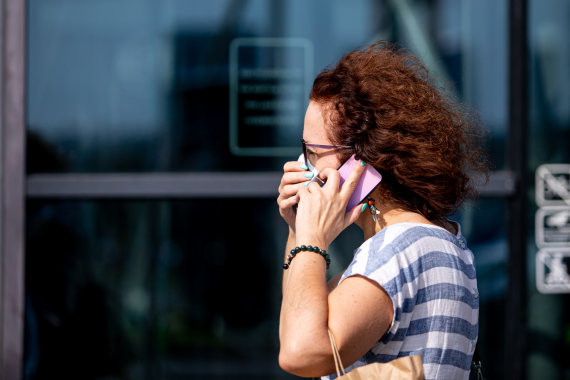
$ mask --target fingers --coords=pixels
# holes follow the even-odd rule
[[[351,210],[345,214],[344,224],[345,228],[354,223],[359,217],[362,212],[361,213],[362,205],[358,204]]]
[[[363,161],[357,161],[354,165],[350,174],[344,181],[340,190],[341,197],[348,200],[356,188],[360,179],[360,178],[366,167]],[[340,175],[338,171],[331,168],[326,168],[321,172],[320,176],[327,180],[327,186],[325,186],[329,192],[333,192],[340,187],[341,180]]]
[[[285,209],[292,207],[296,204],[298,203],[298,198],[295,196],[291,196],[291,197],[280,199],[278,202],[280,209],[284,210]]]
[[[290,161],[285,163],[283,167],[284,173],[278,190],[279,194],[277,202],[282,210],[288,208],[298,203],[298,198],[295,196],[303,186],[308,181],[313,177],[313,173],[309,171],[307,166],[303,162],[295,161]]]
[[[356,188],[360,179],[360,178],[366,167],[366,165],[363,161],[359,161],[354,165],[353,169],[348,177],[345,181],[340,191],[342,197],[348,200]]]
[[[297,191],[299,186],[301,186],[310,179],[302,172],[297,173],[287,173],[283,175],[278,191],[281,195],[286,193],[287,196],[291,196],[293,194]],[[309,171],[305,173],[310,173]]]
[[[289,161],[284,164],[283,169],[284,173],[291,172],[298,172],[307,171],[308,167],[303,163],[298,161]]]
[[[326,179],[326,185],[323,187],[325,188],[330,192],[338,191],[338,190],[340,186],[340,175],[338,171],[334,169],[330,168],[326,168],[320,173],[320,177],[322,177],[325,181]]]
[[[303,163],[296,161],[285,162],[283,169],[284,173],[281,182],[282,187],[287,184],[294,183],[303,182],[309,179],[313,176],[312,172],[308,171],[308,167]]]
[[[279,194],[280,198],[287,199],[297,194],[299,190],[303,185],[299,184],[295,184],[291,185],[287,185],[282,188]]]
[[[321,190],[321,186],[316,182],[312,182],[307,186],[306,186],[310,193],[313,193]]]
[[[302,185],[300,185],[296,194],[297,198],[297,202],[300,202],[301,200],[311,196],[318,195],[322,190],[321,186],[317,183],[316,182],[312,182],[310,183],[305,183]]]
[[[313,173],[309,171],[301,171],[297,172],[285,172],[282,178],[282,183],[285,184],[290,184],[304,182],[312,178],[313,177]]]
[[[278,190],[279,194],[286,198],[287,198],[295,194],[298,190],[299,184],[304,183],[309,180],[313,177],[313,173],[302,169],[300,165],[305,165],[298,162],[289,162],[284,165],[285,172],[283,175]]]

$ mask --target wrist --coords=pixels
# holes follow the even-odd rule
[[[322,249],[327,250],[328,250],[328,245],[323,238],[321,238],[316,236],[306,235],[297,235],[296,239],[295,240],[295,246],[299,247],[303,245],[307,246],[309,245],[313,246],[317,246]]]
[[[295,242],[296,236],[296,234],[295,229],[294,229],[290,226],[289,225],[289,229],[288,238],[289,240]]]
[[[317,246],[308,245],[302,245],[294,248],[290,250],[288,257],[286,261],[283,265],[283,269],[286,270],[290,267],[292,261],[298,253],[303,252],[310,252],[318,254],[322,256],[325,261],[327,270],[329,267],[331,262],[330,255],[327,254],[326,250],[321,248]]]

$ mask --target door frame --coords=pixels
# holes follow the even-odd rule
[[[23,372],[25,300],[24,286],[25,264],[25,200],[33,198],[52,199],[135,199],[139,198],[182,199],[209,197],[253,197],[264,198],[275,197],[279,173],[252,173],[238,176],[234,173],[174,173],[72,174],[46,174],[25,176],[26,44],[26,0],[1,0],[0,21],[2,27],[0,67],[2,74],[0,101],[2,132],[0,136],[1,213],[0,224],[0,295],[0,377],[7,380],[20,380]],[[481,190],[481,197],[508,199],[508,233],[509,247],[507,267],[506,319],[505,340],[509,345],[505,352],[505,379],[525,379],[527,344],[526,332],[527,322],[527,265],[528,206],[526,197],[529,181],[527,171],[528,80],[527,69],[527,0],[508,0],[509,44],[508,84],[509,108],[508,140],[510,148],[508,154],[507,170],[491,173],[490,184]],[[250,181],[256,181],[258,186],[252,186]],[[235,189],[230,192],[221,189]],[[223,185],[231,182],[231,187]]]

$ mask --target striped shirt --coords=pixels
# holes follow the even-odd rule
[[[473,253],[467,248],[466,241],[459,230],[457,236],[437,226],[413,223],[398,223],[385,228],[362,244],[355,252],[354,258],[340,280],[355,275],[360,275],[378,283],[390,296],[394,309],[394,317],[388,332],[364,356],[346,370],[374,362],[386,362],[404,356],[421,354],[426,379],[468,379],[470,366],[478,335],[478,319],[479,303]],[[321,379],[335,379],[335,374]]]

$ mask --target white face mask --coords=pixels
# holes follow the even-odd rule
[[[308,170],[312,172],[313,173],[313,177],[308,181],[307,185],[312,182],[316,182],[317,183],[322,187],[325,183],[323,180],[318,177],[319,172],[318,171],[315,167],[311,165],[311,163],[307,161]],[[298,159],[299,162],[304,163],[305,163],[305,159],[303,154],[301,154]]]

